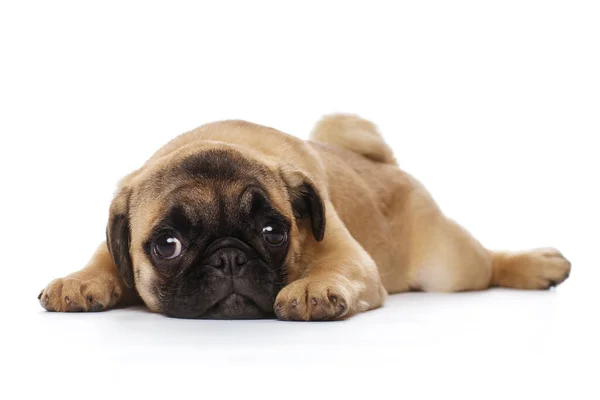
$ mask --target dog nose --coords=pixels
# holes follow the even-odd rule
[[[209,261],[209,265],[216,268],[223,270],[223,272],[227,274],[231,274],[238,268],[243,265],[248,261],[247,256],[244,252],[238,249],[234,248],[224,248],[219,250],[212,254]]]

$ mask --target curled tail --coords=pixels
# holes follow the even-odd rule
[[[311,139],[345,148],[357,153],[374,161],[390,164],[396,164],[393,152],[385,142],[373,123],[355,115],[347,114],[331,114],[325,116],[317,122],[311,134]]]

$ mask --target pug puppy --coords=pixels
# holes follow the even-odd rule
[[[42,306],[49,311],[99,311],[142,301],[151,311],[181,318],[254,318],[274,316],[283,320],[338,320],[382,306],[387,294],[414,290],[444,292],[479,290],[497,286],[524,289],[547,289],[565,281],[572,267],[559,251],[551,248],[512,253],[487,250],[461,226],[444,216],[423,185],[398,167],[391,151],[373,124],[356,116],[336,114],[324,117],[316,126],[309,141],[304,141],[271,128],[237,120],[213,122],[181,135],[162,147],[139,169],[122,179],[110,208],[105,240],[83,269],[64,278],[54,280],[38,295]]]

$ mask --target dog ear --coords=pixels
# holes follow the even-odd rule
[[[130,241],[131,235],[129,217],[129,203],[131,190],[126,187],[122,187],[117,193],[111,204],[109,214],[109,218],[106,231],[106,243],[112,258],[117,267],[117,271],[121,279],[127,287],[133,288],[134,284],[133,267],[130,254]]]
[[[282,175],[287,187],[288,193],[296,219],[301,219],[309,217],[311,221],[311,227],[314,238],[318,241],[322,241],[324,237],[326,223],[325,208],[323,200],[315,184],[304,172],[297,171],[284,171]]]

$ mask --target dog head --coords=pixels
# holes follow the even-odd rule
[[[206,140],[179,147],[150,162],[123,182],[111,205],[107,233],[107,243],[120,276],[127,286],[134,286],[146,304],[154,311],[181,318],[257,318],[271,315],[276,294],[287,282],[288,268],[299,252],[300,242],[310,236],[312,240],[322,240],[325,227],[325,217],[323,201],[310,177],[305,173],[285,165],[250,148],[226,143]]]

